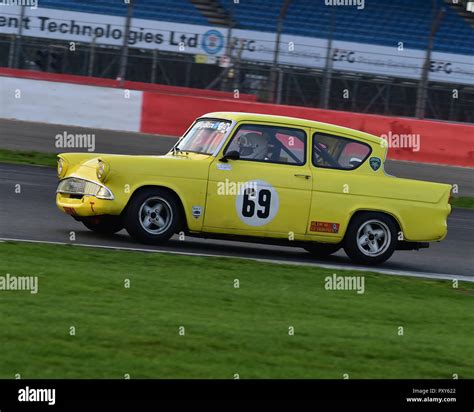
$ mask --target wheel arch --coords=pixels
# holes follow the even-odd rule
[[[141,186],[134,189],[129,198],[126,205],[122,211],[122,215],[125,214],[131,202],[135,196],[144,191],[150,189],[160,189],[165,191],[169,193],[176,198],[177,201],[180,208],[180,212],[183,219],[183,225],[184,225],[183,229],[188,229],[187,217],[185,211],[184,205],[181,197],[175,190],[169,187],[164,185],[159,185],[147,184],[142,186]]]
[[[362,208],[354,211],[351,215],[347,223],[346,229],[345,231],[343,241],[345,238],[347,233],[347,229],[350,225],[353,220],[353,219],[362,214],[369,213],[377,213],[385,215],[392,219],[393,221],[396,225],[398,229],[398,232],[400,232],[404,233],[403,228],[403,226],[398,216],[395,214],[391,212],[384,210],[373,209],[367,208]]]

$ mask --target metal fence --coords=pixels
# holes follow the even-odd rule
[[[123,75],[127,80],[197,88],[221,90],[255,94],[259,101],[367,113],[436,119],[474,123],[474,88],[466,85],[429,82],[425,84],[420,80],[376,76],[350,72],[335,71],[329,63],[324,69],[314,69],[278,64],[274,62],[260,63],[243,60],[240,56],[238,48],[229,51],[228,56],[231,64],[218,64],[219,60],[210,64],[201,59],[199,55],[177,53],[146,49],[128,48],[124,54],[124,47],[105,46],[98,44],[93,40],[89,43],[72,43],[68,41],[42,39],[18,35],[0,35],[0,66],[115,79]],[[324,55],[331,56],[332,50],[323,50]],[[420,91],[425,86],[426,95],[420,95]],[[423,99],[422,109],[420,113],[420,99]]]

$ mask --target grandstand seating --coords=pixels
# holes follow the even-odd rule
[[[135,4],[133,16],[137,18],[156,20],[160,20],[193,24],[208,24],[207,20],[202,14],[198,12],[194,5],[188,0],[135,0]],[[127,4],[122,0],[40,0],[39,5],[43,7],[83,12],[104,14],[121,16],[125,16],[127,12]]]
[[[433,2],[425,0],[397,0],[396,4],[391,0],[366,0],[364,10],[359,10],[353,6],[325,6],[324,0],[292,0],[284,24],[284,32],[290,34],[324,38],[332,34],[334,39],[355,42],[393,46],[402,40],[406,48],[426,49],[431,22],[434,17],[426,10]],[[219,0],[222,7],[232,15],[238,28],[262,31],[275,31],[276,22],[283,0],[242,0],[236,5],[233,0]],[[195,24],[208,24],[206,19],[189,0],[136,0],[134,16],[138,18]],[[434,50],[439,51],[466,54],[474,54],[474,30],[450,6],[445,5],[446,12],[435,39]],[[85,2],[77,0],[41,0],[41,6],[69,10],[125,16],[126,8],[122,0],[89,0]],[[445,3],[440,0],[436,0],[440,6]],[[331,29],[331,14],[334,22]]]
[[[324,0],[292,0],[288,9],[284,23],[284,32],[297,35],[325,38],[331,35],[331,14],[334,14],[332,31],[333,39],[346,41],[393,46],[403,40],[405,48],[426,49],[433,16],[427,11],[433,2],[425,0],[366,0],[364,10],[359,10],[354,6],[326,6]],[[219,0],[226,9],[231,11],[240,28],[267,31],[275,31],[276,23],[283,0],[246,0],[236,4],[231,0]],[[446,12],[435,39],[434,50],[439,51],[466,54],[474,54],[474,30],[449,6],[440,0],[436,0],[440,7],[444,5]]]

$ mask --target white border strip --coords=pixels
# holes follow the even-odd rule
[[[278,260],[225,255],[175,251],[138,248],[115,246],[100,245],[76,243],[72,243],[53,241],[45,241],[26,239],[4,238],[0,238],[0,242],[4,242],[9,241],[14,242],[37,243],[86,247],[111,250],[121,250],[138,252],[161,253],[180,255],[206,257],[212,257],[232,259],[241,259],[274,264],[304,266],[310,266],[349,271],[370,272],[397,276],[401,276],[442,280],[453,280],[469,282],[474,282],[474,277],[460,275],[436,273],[422,272],[398,271],[394,270],[371,267],[344,265],[327,264],[321,263],[299,262],[282,260]]]

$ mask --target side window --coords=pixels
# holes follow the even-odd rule
[[[314,166],[326,168],[349,170],[355,169],[363,163],[371,153],[371,147],[367,144],[350,139],[337,136],[318,133],[313,134],[312,162]]]
[[[305,165],[305,159],[307,139],[306,133],[303,130],[291,128],[275,126],[253,125],[242,125],[238,129],[232,139],[225,152],[236,151],[240,153],[240,159],[276,163],[296,165]]]

